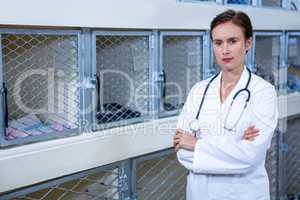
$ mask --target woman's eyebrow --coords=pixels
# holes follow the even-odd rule
[[[231,37],[227,39],[227,41],[234,40],[238,40],[240,38],[236,37]]]
[[[216,42],[222,42],[222,40],[220,39],[214,39],[211,41]]]
[[[225,39],[228,41],[233,40],[237,40],[240,38],[235,36],[233,37],[232,37]],[[224,40],[220,39],[214,39],[211,41],[216,42],[221,42]]]

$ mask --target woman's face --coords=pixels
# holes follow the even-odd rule
[[[231,71],[237,68],[243,67],[245,59],[246,54],[246,50],[250,49],[252,44],[252,38],[246,40],[243,33],[242,29],[238,26],[231,22],[228,22],[217,25],[213,30],[212,33],[212,44],[214,52],[215,57],[218,64],[222,70]]]

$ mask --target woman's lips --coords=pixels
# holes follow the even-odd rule
[[[232,58],[225,58],[221,60],[224,61],[222,62],[228,63],[232,61],[234,59]]]

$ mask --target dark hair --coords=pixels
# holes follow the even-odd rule
[[[244,34],[245,39],[248,39],[253,36],[253,31],[251,21],[249,17],[246,13],[239,11],[235,11],[231,9],[228,10],[217,15],[212,21],[210,25],[210,37],[212,40],[212,32],[215,27],[220,24],[228,22],[231,22],[241,28]]]

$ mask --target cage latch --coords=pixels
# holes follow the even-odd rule
[[[79,86],[79,87],[87,89],[92,89],[96,88],[96,84],[97,80],[96,82],[96,76],[95,78],[87,77],[83,79]]]
[[[154,77],[154,81],[159,82],[164,82],[165,78],[165,74],[164,71],[159,71],[161,72],[156,72]]]

